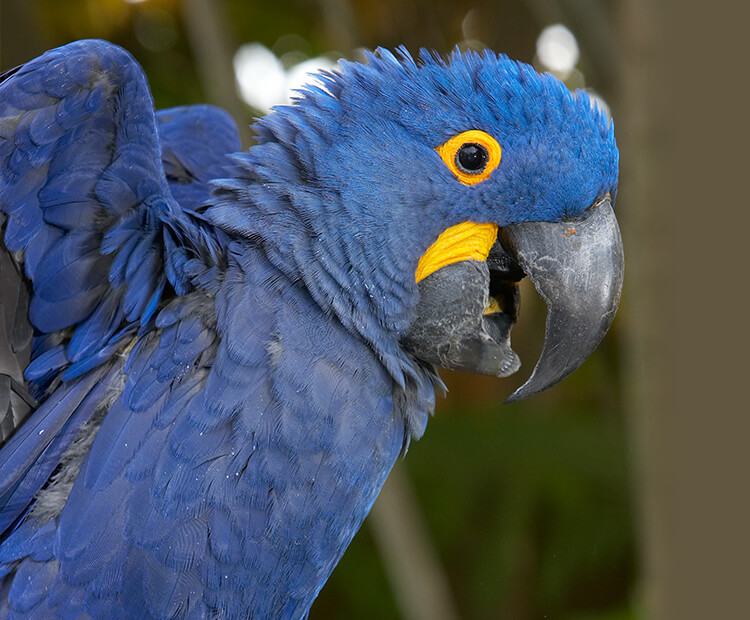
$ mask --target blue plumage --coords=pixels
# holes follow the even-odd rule
[[[422,436],[440,382],[431,365],[403,347],[400,340],[414,322],[420,293],[414,275],[418,260],[442,231],[463,221],[510,223],[581,217],[592,204],[617,190],[617,153],[611,126],[583,93],[570,94],[561,83],[501,56],[456,53],[448,62],[425,55],[420,62],[384,51],[368,57],[369,65],[350,63],[256,125],[260,144],[241,154],[235,125],[224,112],[205,105],[155,112],[143,72],[124,50],[97,40],[64,46],[24,65],[0,84],[0,211],[7,219],[3,238],[8,251],[19,252],[33,290],[29,315],[36,334],[26,377],[30,390],[45,402],[0,450],[0,617],[25,618],[302,618],[371,507],[390,469],[411,438]],[[468,127],[494,133],[503,148],[503,170],[475,188],[459,184],[434,149]]]

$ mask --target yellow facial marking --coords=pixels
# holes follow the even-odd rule
[[[492,136],[481,130],[470,130],[461,133],[451,138],[442,145],[436,148],[436,150],[444,162],[456,177],[458,181],[467,186],[478,184],[488,178],[501,161],[502,149],[498,143]]]
[[[445,230],[427,250],[420,259],[415,275],[417,283],[432,273],[447,265],[467,260],[473,260],[482,261],[486,260],[492,246],[497,239],[498,228],[496,224],[488,223],[479,224],[471,222],[464,222]]]

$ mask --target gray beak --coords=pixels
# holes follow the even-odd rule
[[[529,222],[509,225],[502,228],[487,260],[455,263],[433,273],[419,283],[420,298],[415,319],[402,340],[403,346],[419,359],[449,368],[504,377],[519,370],[520,362],[510,346],[510,333],[519,311],[518,280],[527,275],[548,306],[544,346],[539,360],[529,380],[511,395],[506,402],[517,401],[542,391],[560,381],[578,368],[600,343],[610,326],[618,307],[624,274],[622,240],[610,199],[606,199],[590,208],[582,218],[557,223]]]
[[[581,365],[599,344],[609,329],[619,304],[624,272],[624,257],[621,235],[609,198],[599,204],[591,208],[584,219],[559,223],[531,222],[511,225],[502,229],[499,236],[502,244],[515,258],[521,269],[533,283],[548,307],[545,337],[542,353],[530,378],[505,401],[514,402],[540,392],[565,378]]]

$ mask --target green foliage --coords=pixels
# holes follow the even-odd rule
[[[552,411],[524,403],[485,415],[459,411],[434,422],[427,440],[414,447],[408,463],[429,524],[445,564],[456,585],[456,595],[469,618],[506,618],[561,617],[564,612],[599,608],[605,610],[621,601],[634,572],[628,502],[629,497],[624,445],[620,429],[608,418],[591,411]],[[454,498],[441,504],[443,510],[431,510],[429,504],[434,496]]]

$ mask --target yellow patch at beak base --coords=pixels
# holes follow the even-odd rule
[[[429,275],[441,268],[451,264],[467,260],[485,261],[497,237],[498,229],[497,224],[487,223],[478,224],[471,222],[464,222],[445,230],[420,258],[415,275],[417,283]]]

